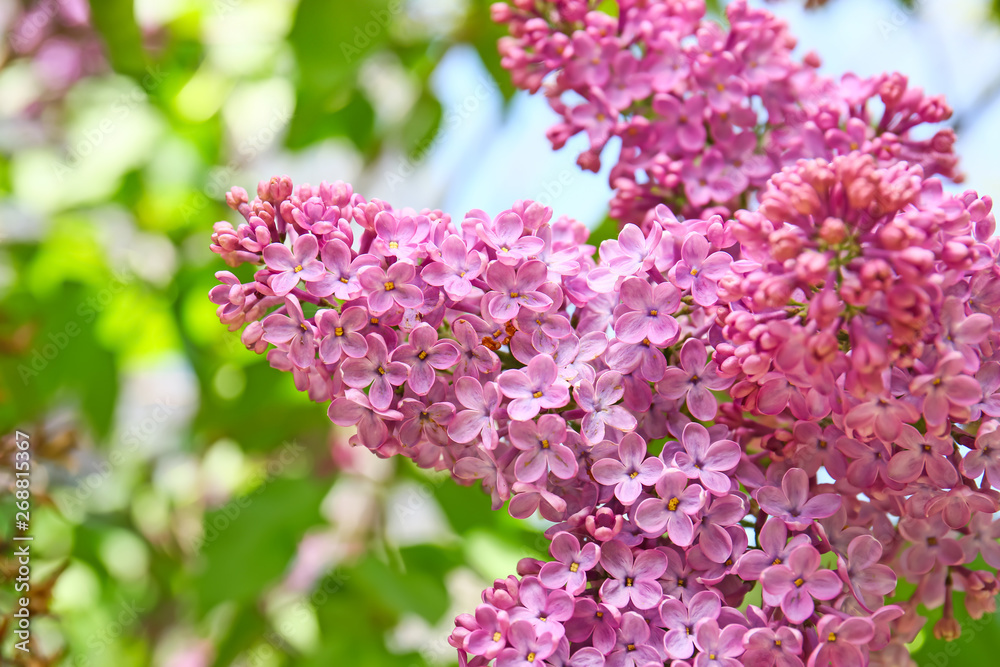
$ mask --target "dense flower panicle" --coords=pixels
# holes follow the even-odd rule
[[[580,0],[560,2],[539,17],[533,0],[494,9],[516,35],[502,47],[520,85],[537,88],[551,71],[598,109],[587,132],[602,137],[609,117],[631,108],[628,126],[653,143],[637,152],[682,174],[735,167],[714,154],[732,150],[758,121],[745,118],[748,95],[757,94],[773,126],[747,150],[763,145],[769,171],[727,199],[697,200],[678,180],[634,201],[644,214],[594,249],[584,225],[525,200],[494,216],[473,209],[458,223],[440,211],[397,210],[342,183],[294,186],[287,177],[260,182],[256,198],[236,187],[226,198],[244,221],[216,223],[211,247],[232,266],[209,295],[223,324],[321,404],[336,425],[358,428],[351,441],[384,457],[402,454],[427,469],[448,470],[459,483],[481,482],[495,509],[548,520],[552,561],[523,560],[517,573],[483,592],[483,606],[458,618],[450,640],[464,666],[609,666],[905,665],[907,647],[925,622],[917,607],[944,608],[934,634],[956,638],[953,596],[960,591],[972,617],[995,610],[1000,467],[1000,268],[991,199],[971,192],[950,196],[933,175],[954,173],[949,143],[933,154],[905,137],[909,127],[944,116],[943,104],[908,90],[900,77],[828,83],[789,59],[790,37],[775,20],[738,2],[730,4],[731,33],[704,21],[700,1],[621,2],[622,19],[611,20]],[[863,102],[877,93],[888,109],[881,119],[867,117]],[[887,604],[899,577],[916,585],[912,596]],[[649,95],[656,115],[647,127],[641,123]],[[759,204],[753,211],[745,208],[752,188]]]
[[[674,664],[876,664],[903,649],[915,605],[940,606],[961,590],[971,613],[994,609],[995,573],[968,568],[980,555],[995,568],[1000,444],[992,399],[1000,307],[983,276],[998,274],[990,199],[948,195],[916,165],[881,168],[860,151],[833,160],[803,161],[776,174],[764,189],[758,212],[740,211],[733,220],[679,220],[660,205],[646,233],[631,225],[593,261],[582,224],[571,234],[554,234],[549,210],[524,201],[494,219],[475,211],[457,226],[442,212],[396,211],[381,201],[368,202],[343,184],[293,188],[284,178],[262,183],[254,201],[237,188],[229,199],[247,222],[217,225],[213,248],[235,265],[249,260],[258,267],[249,284],[224,271],[211,295],[222,321],[279,369],[292,371],[298,387],[328,407],[334,423],[359,428],[352,440],[384,457],[401,453],[426,468],[449,469],[461,484],[481,480],[494,503],[521,519],[537,512],[551,522],[552,562],[524,561],[516,577],[487,592],[475,616],[460,617],[451,641],[467,664],[627,665],[672,660]],[[690,278],[719,254],[713,300]],[[311,192],[320,192],[327,221],[296,222]],[[913,599],[886,606],[898,574],[919,585]],[[257,223],[274,231],[263,247],[223,238],[247,239]],[[763,607],[744,606],[744,596],[759,585]],[[562,253],[558,271],[537,257]],[[470,288],[423,276],[467,278]],[[514,224],[515,210],[530,212],[531,223]],[[535,241],[518,244],[502,224]],[[397,230],[380,245],[376,228]],[[504,248],[533,248],[515,260]],[[352,285],[343,299],[328,285]],[[859,646],[849,638],[883,637]]]
[[[590,146],[577,160],[582,168],[598,170],[605,148],[614,137],[621,141],[621,152],[611,173],[613,217],[624,222],[649,223],[650,213],[659,202],[690,218],[704,218],[714,211],[726,215],[748,205],[773,172],[801,158],[830,158],[859,150],[876,157],[883,166],[902,160],[921,165],[926,174],[958,178],[954,131],[944,127],[925,140],[910,131],[918,125],[945,121],[952,112],[942,99],[909,87],[905,77],[897,73],[862,79],[850,73],[838,81],[818,75],[819,58],[811,52],[800,62],[791,55],[796,43],[783,21],[740,0],[727,4],[728,30],[705,18],[705,3],[699,0],[671,0],[667,2],[619,2],[617,18],[591,9],[594,3],[537,1],[493,5],[493,19],[507,26],[511,35],[500,40],[501,64],[510,71],[514,84],[533,93],[541,90],[561,120],[547,132],[554,148],[561,148],[573,134],[586,133]]]

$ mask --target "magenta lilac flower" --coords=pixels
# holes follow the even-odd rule
[[[951,114],[944,102],[910,86],[902,75],[822,77],[817,56],[792,59],[792,38],[783,22],[741,0],[727,4],[725,29],[706,18],[703,2],[618,3],[614,17],[581,0],[553,3],[495,4],[492,15],[511,29],[500,50],[517,86],[545,92],[561,120],[547,135],[557,147],[581,131],[591,140],[579,164],[597,170],[607,141],[620,138],[611,219],[622,226],[617,238],[592,239],[586,226],[528,199],[494,215],[475,209],[454,220],[441,210],[399,208],[363,196],[345,183],[294,186],[286,176],[260,182],[255,197],[235,187],[226,201],[243,219],[214,225],[211,248],[230,265],[251,264],[252,279],[221,271],[210,297],[223,324],[316,402],[327,405],[332,423],[355,429],[349,440],[382,456],[405,455],[421,468],[448,471],[459,484],[480,483],[495,509],[522,520],[539,514],[547,522],[552,560],[524,559],[514,574],[486,589],[475,613],[459,615],[449,640],[464,666],[573,667],[752,665],[906,665],[908,646],[936,609],[935,636],[958,637],[957,603],[975,618],[996,609],[1000,494],[1000,246],[990,197],[948,191],[938,177],[958,177],[952,130],[929,128]]]

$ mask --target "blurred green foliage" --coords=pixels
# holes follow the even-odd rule
[[[495,51],[501,29],[489,21],[489,2],[474,0],[441,25],[398,1],[179,0],[167,3],[97,0],[90,3],[92,24],[103,46],[103,70],[0,121],[0,432],[28,431],[33,443],[33,573],[35,665],[414,665],[452,664],[455,654],[444,642],[456,604],[446,583],[455,572],[467,572],[480,587],[512,571],[519,555],[543,556],[540,532],[491,509],[481,490],[431,478],[400,461],[372,477],[363,458],[345,474],[337,463],[346,433],[332,430],[323,408],[295,390],[290,376],[273,370],[220,324],[206,295],[223,263],[207,249],[213,221],[234,218],[222,195],[233,184],[252,189],[262,172],[240,181],[262,155],[294,154],[332,141],[358,154],[361,166],[374,164],[386,150],[409,151],[436,136],[443,112],[429,81],[444,54],[457,45],[472,45],[508,100],[514,92]],[[296,552],[311,539],[340,535],[346,510],[330,504],[343,484],[365,488],[368,517],[348,549],[307,576],[303,589],[282,584],[296,569]],[[400,546],[384,531],[399,503],[391,494],[402,482],[428,490],[423,499],[444,515],[445,534]],[[411,109],[395,122],[379,115],[361,80],[365,64],[387,55],[417,92]],[[271,130],[281,147],[241,125],[239,100],[265,99],[288,94],[289,113]],[[12,497],[3,495],[0,613],[11,611]],[[0,75],[0,91],[23,91],[14,74],[30,70],[30,58],[7,52]],[[409,644],[392,639],[398,627],[417,619],[433,629]],[[0,641],[0,663],[18,659],[9,630]],[[180,398],[149,398],[172,383]],[[139,403],[139,424],[128,418]]]

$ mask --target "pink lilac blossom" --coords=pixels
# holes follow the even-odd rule
[[[494,507],[520,519],[539,514],[550,523],[551,562],[524,559],[513,575],[483,592],[483,606],[459,617],[449,640],[464,665],[564,666],[898,664],[926,620],[916,609],[942,609],[935,633],[955,637],[954,594],[974,617],[995,609],[1000,468],[1000,290],[992,199],[973,193],[947,194],[936,175],[956,174],[949,133],[918,142],[908,130],[948,115],[942,102],[909,88],[902,77],[821,79],[814,58],[795,64],[786,27],[766,13],[730,2],[728,31],[705,20],[702,2],[621,3],[615,19],[578,0],[540,6],[522,0],[493,9],[514,35],[502,45],[505,61],[521,87],[551,87],[551,102],[570,121],[549,136],[561,142],[583,127],[600,141],[614,133],[624,141],[613,217],[626,223],[617,238],[590,245],[585,225],[523,200],[494,216],[475,209],[456,221],[440,211],[401,209],[365,198],[345,183],[294,186],[286,177],[260,182],[255,198],[237,187],[226,198],[244,222],[215,224],[211,247],[229,264],[255,267],[248,283],[225,271],[210,296],[222,323],[320,404],[337,426],[357,428],[350,441],[382,456],[403,455],[426,469],[447,470],[462,485],[480,480]],[[571,109],[559,97],[572,88],[586,97],[589,109]],[[866,110],[876,97],[887,107],[880,117]],[[596,165],[598,148],[583,160]]]
[[[614,219],[648,225],[655,205],[662,202],[688,218],[705,218],[708,212],[730,213],[747,206],[773,173],[801,158],[830,158],[860,150],[875,157],[885,166],[902,159],[920,165],[927,174],[960,180],[953,148],[955,133],[948,127],[929,133],[912,131],[922,124],[938,124],[952,116],[942,97],[927,96],[897,72],[863,79],[851,74],[835,80],[818,74],[820,59],[814,52],[797,61],[792,52],[797,43],[782,20],[741,0],[726,5],[726,30],[707,18],[702,0],[661,3],[619,2],[615,18],[577,2],[549,3],[538,1],[493,5],[493,20],[506,25],[511,34],[499,41],[502,65],[510,71],[514,84],[533,93],[542,91],[559,120],[547,133],[554,149],[560,149],[574,134],[585,132],[590,145],[577,159],[581,168],[598,171],[604,150],[613,137],[621,138],[622,148],[609,180],[616,192],[611,207]],[[698,288],[704,298],[714,298],[714,290]]]

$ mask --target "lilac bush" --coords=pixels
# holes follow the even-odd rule
[[[940,178],[957,175],[948,129],[920,142],[908,130],[948,116],[944,102],[908,88],[900,75],[834,82],[816,75],[816,58],[792,62],[794,40],[774,17],[736,1],[728,7],[729,32],[705,20],[701,1],[621,2],[615,19],[574,0],[552,4],[520,0],[493,10],[513,31],[500,45],[517,85],[545,92],[564,120],[549,133],[556,143],[585,130],[593,144],[580,163],[592,167],[612,133],[624,139],[612,212],[625,223],[618,237],[590,247],[587,227],[536,202],[520,201],[494,217],[475,209],[456,221],[442,211],[401,209],[361,196],[345,183],[294,186],[286,176],[260,182],[255,198],[235,187],[226,200],[245,220],[216,223],[211,248],[230,264],[257,267],[249,283],[224,270],[211,296],[221,320],[322,405],[336,425],[358,427],[351,441],[383,457],[403,455],[425,469],[448,470],[459,483],[482,482],[494,505],[521,519],[537,513],[549,523],[552,561],[524,559],[513,574],[482,593],[483,605],[457,618],[450,639],[463,666],[531,666],[906,665],[906,647],[924,624],[917,607],[944,608],[934,634],[955,639],[954,595],[961,592],[972,617],[995,610],[998,490],[1000,266],[990,197],[946,194]],[[899,577],[913,584],[913,593],[887,604]],[[584,98],[575,108],[561,101],[571,89]],[[875,96],[885,104],[881,117],[866,110]]]

